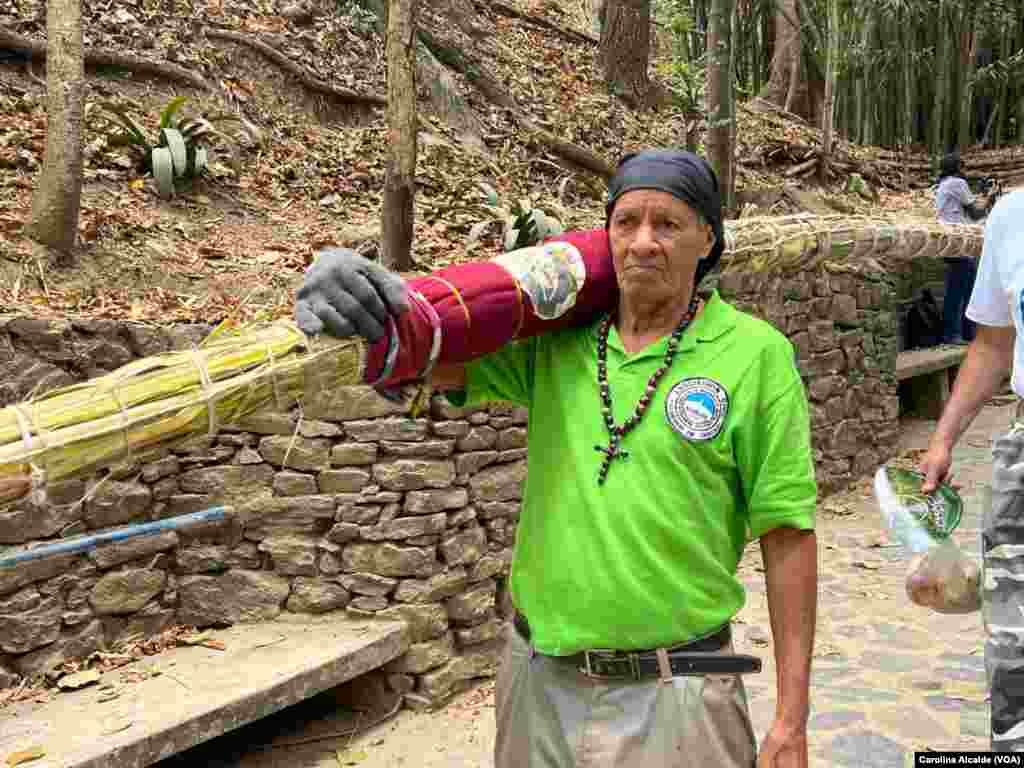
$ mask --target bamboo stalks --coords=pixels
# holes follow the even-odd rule
[[[140,460],[155,451],[206,434],[215,434],[219,428],[270,405],[287,411],[307,395],[363,382],[365,347],[359,339],[308,339],[293,323],[282,321],[212,335],[200,349],[166,353],[133,362],[95,380],[50,392],[37,399],[0,410],[0,502],[16,499],[33,489],[42,491],[47,483],[91,473],[121,462]]]

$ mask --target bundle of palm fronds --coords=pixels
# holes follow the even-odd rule
[[[156,452],[215,432],[269,406],[284,412],[312,395],[320,398],[346,385],[364,384],[368,346],[358,339],[308,339],[291,321],[280,321],[227,330],[218,328],[198,349],[166,353],[135,361],[107,375],[0,409],[0,503],[15,500],[34,490],[44,502],[46,484],[145,459]],[[864,255],[880,258],[883,264],[915,257],[967,256],[980,254],[982,231],[980,227],[839,216],[794,216],[744,219],[727,223],[724,271],[791,271],[831,262],[848,262]],[[604,267],[587,275],[592,292],[599,281],[614,280],[607,250],[587,256]],[[441,362],[464,362],[451,358],[452,352],[442,345]],[[487,305],[486,290],[469,303]],[[593,295],[614,296],[598,284]],[[594,242],[607,249],[607,238],[595,238]],[[606,311],[610,307],[593,305],[593,311]],[[450,268],[445,277],[458,283]],[[464,308],[456,304],[460,324]],[[485,324],[474,332],[487,334]],[[574,322],[587,320],[582,314]]]
[[[0,410],[0,501],[11,501],[33,490],[45,491],[46,484],[147,457],[156,451],[211,433],[256,411],[270,407],[287,411],[309,394],[336,391],[337,387],[362,383],[366,347],[360,339],[309,339],[291,322],[281,321],[229,330],[217,329],[199,349],[164,353],[136,361],[90,381],[46,393],[37,398]]]

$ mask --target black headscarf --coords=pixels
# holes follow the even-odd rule
[[[940,169],[939,182],[947,177],[957,177],[964,178],[961,172],[960,159],[959,154],[954,152],[944,155],[940,162]]]
[[[647,150],[623,156],[609,185],[609,192],[606,207],[606,229],[618,198],[627,192],[640,189],[652,189],[666,192],[683,201],[700,214],[712,229],[715,241],[708,256],[698,262],[695,278],[695,286],[717,264],[724,249],[722,211],[718,181],[712,168],[704,159],[690,152],[675,150]]]

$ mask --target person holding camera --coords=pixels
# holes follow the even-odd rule
[[[944,259],[946,265],[943,307],[943,343],[959,345],[971,342],[975,335],[975,323],[965,315],[966,306],[973,290],[977,272],[975,260],[971,257],[949,257]],[[938,221],[950,224],[967,224],[984,218],[991,207],[991,200],[986,198],[983,204],[978,202],[972,193],[961,170],[959,154],[952,153],[942,157],[939,181],[935,197]]]

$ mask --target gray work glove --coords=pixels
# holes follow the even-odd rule
[[[300,329],[308,335],[316,335],[324,332],[337,337],[361,336],[372,343],[377,341],[386,333],[388,315],[396,317],[409,309],[404,280],[397,274],[347,249],[332,248],[320,252],[312,266],[307,270],[303,284],[296,295],[295,320]]]

